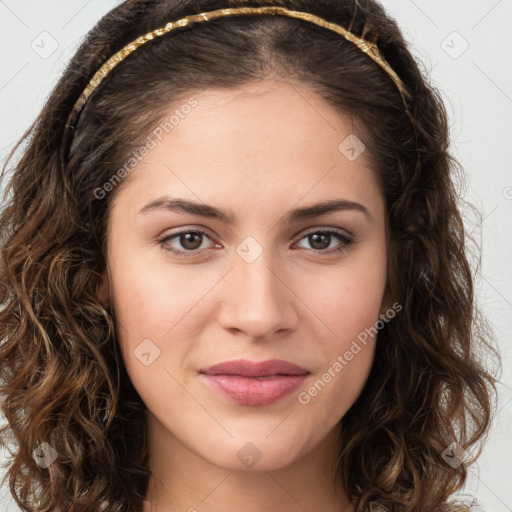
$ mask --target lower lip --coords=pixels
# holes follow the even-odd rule
[[[230,375],[213,375],[201,374],[212,388],[223,395],[242,405],[257,406],[262,406],[274,403],[292,392],[300,386],[308,376],[308,374],[283,376],[276,376],[268,378],[253,378]]]

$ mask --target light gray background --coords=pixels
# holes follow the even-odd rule
[[[512,251],[512,110],[512,0],[381,0],[389,13],[397,19],[414,53],[423,63],[433,83],[443,91],[451,122],[452,151],[468,172],[467,198],[481,210],[483,222],[478,224],[468,217],[468,230],[483,242],[482,264],[477,276],[477,289],[479,300],[494,326],[500,345],[504,367],[497,417],[484,453],[472,471],[465,492],[476,496],[486,512],[512,511],[512,441],[511,344],[512,318],[512,268],[510,255]],[[34,119],[81,39],[103,14],[120,2],[112,0],[0,0],[0,158],[3,162],[8,151]],[[0,489],[0,510],[8,512],[18,512],[6,489]]]

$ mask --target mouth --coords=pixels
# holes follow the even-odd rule
[[[213,390],[225,397],[242,405],[255,406],[269,405],[280,400],[298,388],[310,374],[309,371],[293,363],[277,359],[260,362],[243,360],[227,361],[199,371],[200,375]]]

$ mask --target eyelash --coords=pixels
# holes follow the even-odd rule
[[[313,234],[334,235],[343,241],[335,249],[324,250],[319,250],[311,249],[311,251],[323,254],[341,253],[347,251],[355,243],[355,239],[337,230],[329,229],[316,229],[318,230],[308,232],[303,235],[299,242],[305,238]],[[193,257],[202,250],[191,250],[185,251],[176,249],[172,249],[165,245],[165,243],[184,234],[201,234],[211,239],[207,233],[198,229],[196,230],[186,229],[160,239],[158,242],[164,250],[180,257]]]

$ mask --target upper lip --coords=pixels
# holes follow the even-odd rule
[[[234,375],[246,377],[260,377],[278,375],[301,375],[308,374],[309,371],[293,363],[282,360],[274,359],[258,362],[241,359],[226,361],[201,370],[200,373],[211,375]]]

